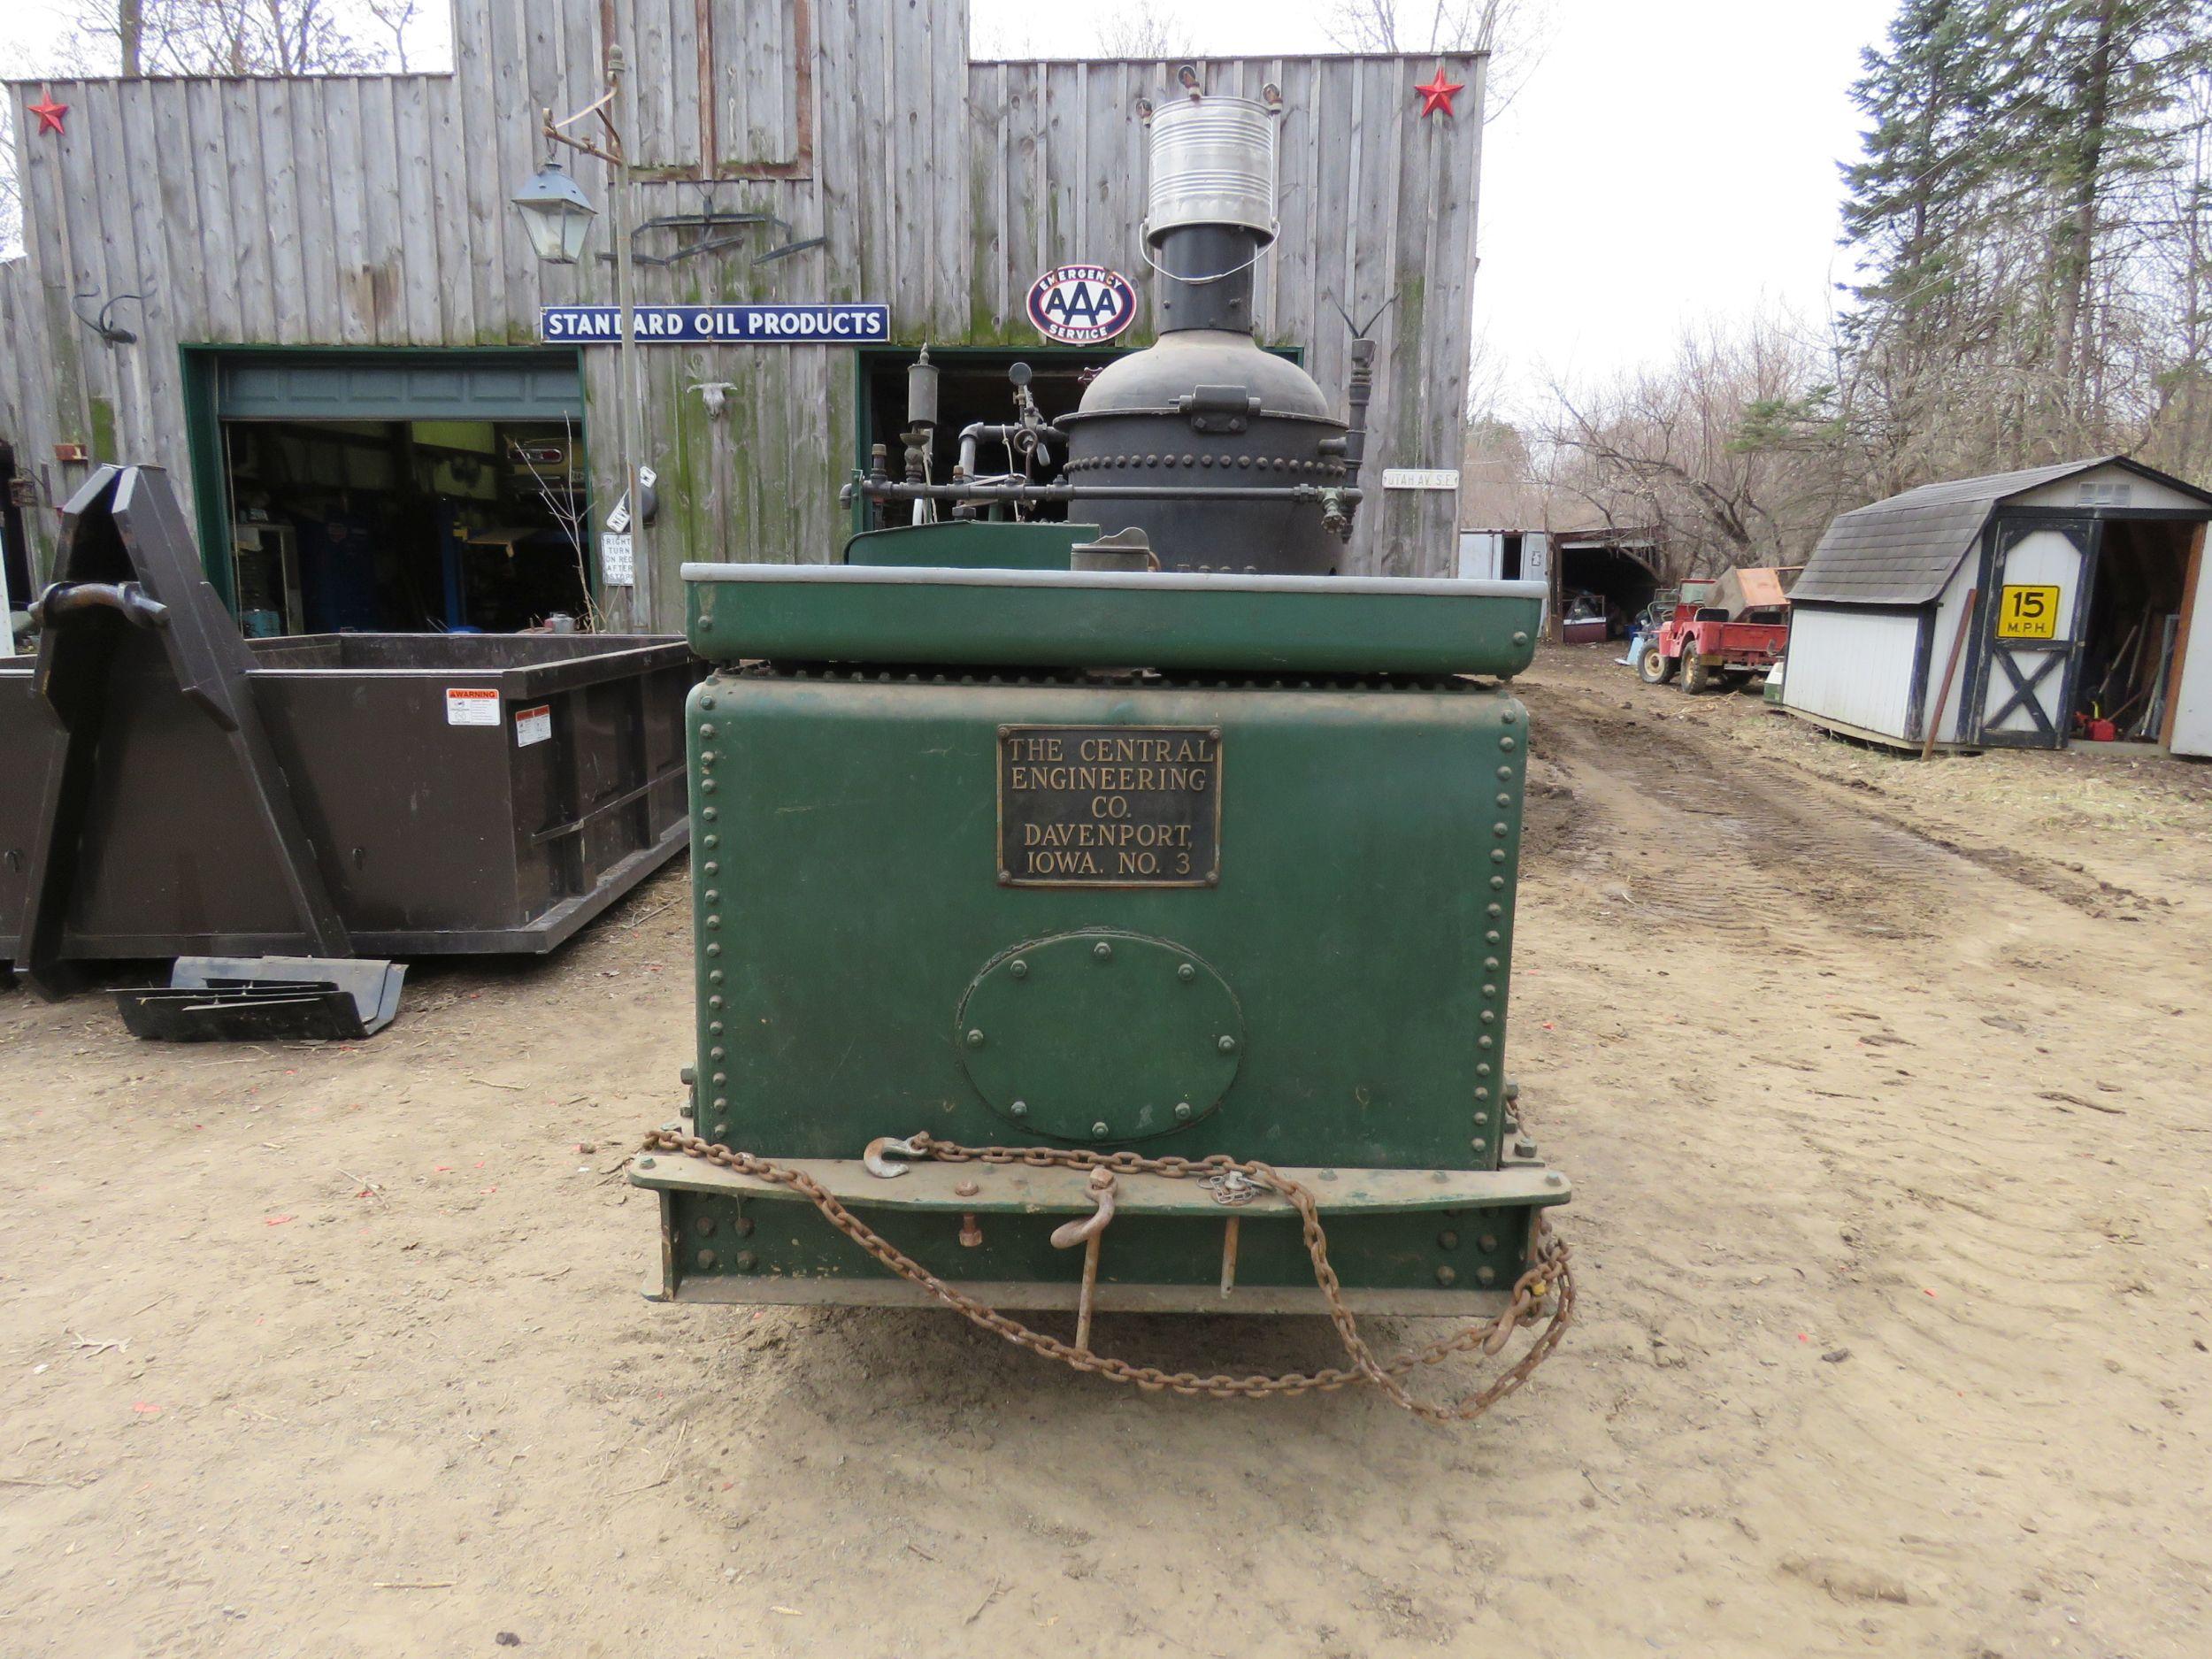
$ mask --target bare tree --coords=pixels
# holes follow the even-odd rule
[[[972,20],[970,50],[972,58],[979,61],[1002,60],[1023,61],[1033,60],[1044,57],[1033,28],[1014,27],[997,18],[984,18]]]
[[[416,0],[81,0],[58,52],[69,73],[291,75],[370,72],[388,66],[390,55],[360,32],[366,26],[391,29],[401,62],[405,63],[404,31],[419,19]]]
[[[50,73],[58,80],[102,75],[303,75],[373,72],[392,66],[407,73],[414,43],[431,27],[421,0],[80,0],[48,62],[22,64],[12,72],[19,78]],[[10,110],[0,107],[0,259],[18,257],[24,248],[19,159]],[[392,36],[388,50],[364,35],[373,27]]]
[[[1558,412],[1542,437],[1554,498],[1578,502],[1615,526],[1663,525],[1680,576],[1742,565],[1801,563],[1834,511],[1861,497],[1852,469],[1841,464],[1847,452],[1824,350],[1786,319],[1770,314],[1735,326],[1710,325],[1685,334],[1671,363],[1594,388],[1554,387]]]
[[[531,444],[511,443],[511,458],[526,470],[542,503],[569,545],[578,574],[584,611],[584,627],[587,632],[603,632],[605,618],[592,596],[587,549],[588,542],[585,493],[581,487],[575,434],[571,419],[564,413],[560,469],[557,478],[541,471]]]
[[[1135,0],[1094,26],[1094,37],[1096,50],[1102,57],[1155,60],[1191,58],[1197,56],[1187,23],[1180,15],[1152,0]]]
[[[1338,12],[1325,27],[1330,41],[1342,50],[1372,52],[1488,53],[1492,58],[1484,81],[1485,122],[1504,111],[1540,62],[1551,20],[1550,0],[1342,0]]]
[[[1470,349],[1466,419],[1469,428],[1488,422],[1502,420],[1511,366],[1505,354],[1497,348],[1488,334],[1478,324],[1472,334]]]
[[[394,65],[399,73],[408,73],[411,68],[408,53],[410,32],[418,24],[420,10],[420,0],[362,0],[365,9],[392,37],[392,52]]]
[[[19,165],[11,104],[0,104],[0,261],[19,257],[24,251],[22,204]]]

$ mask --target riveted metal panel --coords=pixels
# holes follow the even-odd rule
[[[1003,677],[995,685],[956,674],[718,673],[694,692],[690,713],[699,985],[699,1125],[703,1133],[772,1156],[856,1157],[872,1137],[925,1130],[965,1142],[995,1142],[1008,1128],[964,1071],[954,1018],[979,972],[1021,942],[1087,930],[1117,930],[1183,947],[1233,987],[1248,1030],[1234,1081],[1214,1112],[1146,1142],[1148,1150],[1389,1168],[1495,1167],[1526,716],[1503,691],[1455,680],[1310,684]],[[995,807],[1001,726],[1015,723],[1218,727],[1236,764],[1223,773],[1221,882],[1200,888],[1018,887],[1000,882]]]

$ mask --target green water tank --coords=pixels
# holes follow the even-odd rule
[[[1570,1192],[1512,1122],[1506,1046],[1528,716],[1502,681],[1531,661],[1543,590],[1537,584],[862,566],[691,565],[692,646],[717,666],[688,705],[698,1031],[689,1126],[710,1140],[802,1170],[932,1273],[1006,1307],[1074,1306],[1084,1251],[1054,1248],[1053,1228],[1092,1209],[1079,1172],[1009,1163],[915,1164],[899,1179],[870,1173],[862,1155],[879,1137],[1262,1161],[1302,1181],[1320,1202],[1333,1260],[1356,1308],[1443,1313],[1493,1307],[1523,1268],[1536,1215]],[[653,1293],[680,1300],[901,1302],[922,1299],[788,1187],[692,1157],[661,1156],[632,1176],[661,1196],[664,1252]],[[1129,1180],[1094,1263],[1098,1307],[1279,1311],[1320,1307],[1297,1217],[1271,1194],[1232,1207],[1197,1180]]]

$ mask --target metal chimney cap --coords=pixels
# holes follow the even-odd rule
[[[1151,123],[1151,180],[1144,233],[1148,244],[1156,247],[1168,232],[1185,226],[1231,226],[1256,231],[1263,248],[1277,236],[1275,111],[1261,102],[1237,97],[1202,96],[1166,103],[1156,110]]]

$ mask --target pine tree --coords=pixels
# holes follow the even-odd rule
[[[1863,159],[1845,167],[1844,240],[1859,256],[1859,280],[1847,288],[1856,307],[1845,319],[1842,343],[1855,434],[1879,480],[1900,488],[1952,457],[1931,451],[1929,437],[1940,422],[1948,439],[1976,449],[2003,446],[2001,396],[1977,411],[1980,431],[1968,440],[1955,417],[1971,370],[1970,344],[1985,344],[2009,332],[2004,286],[1990,260],[1991,230],[2009,202],[2008,157],[2016,150],[2024,109],[2016,83],[2021,58],[2016,8],[2001,0],[1904,0],[1882,47],[1863,52],[1864,72],[1851,93],[1868,119]]]
[[[2176,213],[2177,188],[2196,175],[2191,158],[2212,73],[2212,0],[1903,0],[1883,48],[1869,51],[1854,96],[1869,119],[1863,160],[1845,168],[1844,238],[1860,259],[1840,353],[1847,430],[1883,485],[2125,447],[2147,433],[2174,373],[2200,370],[2204,334],[2185,296],[2204,291],[2193,260],[2179,271],[2167,245],[2197,229],[2194,211]]]
[[[2045,227],[2050,383],[2065,427],[2098,426],[2105,418],[2106,335],[2115,319],[2100,313],[2098,299],[2106,266],[2137,251],[2135,214],[2144,186],[2175,167],[2185,130],[2173,117],[2191,79],[2212,69],[2212,7],[2204,0],[2042,0],[2033,9],[2041,52],[2029,126],[2016,163],[2039,188]]]
[[[1998,74],[1993,27],[2002,10],[1987,0],[1907,0],[1891,27],[1886,48],[1863,51],[1864,73],[1852,88],[1853,100],[1872,123],[1864,134],[1864,158],[1842,169],[1848,194],[1843,214],[1846,242],[1859,249],[1866,279],[1850,290],[1875,319],[1910,329],[1915,319],[1940,317],[1955,292],[1961,238],[1969,236],[1989,180],[2000,168],[1998,134],[1989,120]]]

